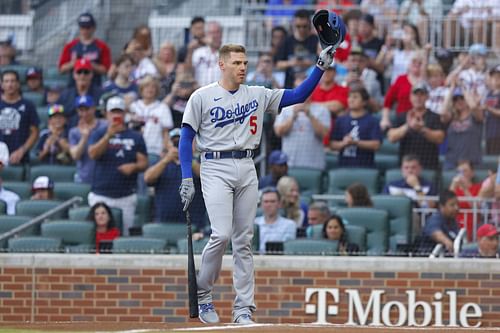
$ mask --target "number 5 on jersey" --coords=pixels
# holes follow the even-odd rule
[[[252,135],[255,135],[257,132],[257,117],[256,115],[252,115],[251,117],[250,115],[250,122],[249,120],[250,126],[250,131]]]

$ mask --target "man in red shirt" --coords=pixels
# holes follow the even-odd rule
[[[78,59],[84,58],[91,61],[93,74],[92,85],[96,87],[101,87],[101,75],[106,74],[111,64],[111,53],[107,44],[103,41],[94,37],[96,26],[94,18],[90,13],[83,13],[78,17],[79,32],[79,36],[64,46],[59,61],[59,69],[61,73],[65,73],[72,72],[75,64]],[[70,76],[69,86],[74,86],[74,78]]]

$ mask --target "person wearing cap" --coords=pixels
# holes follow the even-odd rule
[[[45,105],[47,100],[47,89],[44,87],[43,82],[43,73],[41,69],[42,68],[34,67],[29,67],[26,71],[26,80],[27,92],[34,92],[42,94],[44,96],[44,100],[43,104]]]
[[[186,220],[182,202],[178,190],[182,180],[180,164],[178,154],[178,148],[180,136],[180,128],[174,128],[169,133],[172,145],[166,149],[159,161],[147,169],[144,175],[144,179],[149,186],[154,186],[155,193],[154,206],[154,222],[185,222]],[[193,201],[190,206],[190,211],[193,225],[200,231],[206,227],[207,223],[205,218],[206,210],[201,190],[201,184],[199,176],[200,164],[198,160],[193,159],[194,181],[196,192]]]
[[[94,99],[90,96],[78,96],[75,101],[75,107],[77,111],[79,119],[78,124],[70,129],[69,136],[70,154],[74,161],[76,161],[77,170],[74,181],[89,184],[91,184],[93,179],[94,173],[95,161],[89,157],[87,150],[88,150],[88,142],[91,134],[98,130],[103,130],[107,125],[105,119],[96,119],[96,109]]]
[[[32,182],[32,193],[31,200],[54,200],[54,182],[47,176],[39,176]]]
[[[147,151],[144,140],[141,134],[127,128],[124,122],[125,112],[125,101],[120,97],[116,96],[108,99],[106,105],[106,116],[108,123],[106,127],[100,128],[90,134],[88,152],[89,157],[95,161],[94,175],[91,186],[91,191],[88,196],[89,206],[101,201],[112,207],[120,208],[123,213],[124,235],[129,235],[129,228],[133,226],[136,204],[137,206],[137,175],[148,167]]]
[[[7,207],[7,212],[6,210],[7,215],[15,215],[15,208],[17,203],[20,199],[19,195],[16,193],[6,189],[2,186],[3,180],[1,176],[3,168],[9,166],[9,153],[7,145],[4,142],[0,141],[0,200],[6,203]]]
[[[7,69],[1,72],[0,122],[0,140],[6,143],[10,152],[9,163],[15,165],[29,162],[29,151],[35,144],[38,139],[39,131],[39,118],[35,107],[32,102],[22,97],[20,87],[19,73],[11,69]]]
[[[64,109],[62,105],[55,104],[48,108],[48,128],[41,131],[39,140],[35,149],[38,161],[45,164],[68,164],[72,162],[72,160],[69,152],[70,148],[67,137],[66,122],[66,118],[64,114]]]
[[[92,14],[87,12],[81,14],[78,18],[79,32],[79,36],[65,45],[59,59],[58,67],[61,73],[67,73],[76,71],[75,65],[79,59],[88,59],[90,66],[90,71],[95,74],[92,78],[92,85],[99,88],[101,84],[101,75],[106,74],[111,64],[111,54],[109,46],[102,40],[94,37],[96,27],[96,23]],[[70,76],[70,86],[74,85],[74,79]]]
[[[500,258],[499,240],[499,236],[500,232],[494,225],[490,224],[485,224],[478,228],[477,233],[477,247],[465,249],[460,252],[460,257],[467,258]]]
[[[490,83],[490,87],[488,90],[484,101],[481,105],[485,112],[485,128],[486,150],[486,154],[491,155],[500,155],[500,65],[496,65],[489,71]]]
[[[288,157],[285,153],[280,150],[275,150],[270,153],[268,158],[269,172],[267,175],[263,175],[259,180],[259,189],[266,187],[275,187],[277,183],[282,176],[286,176],[288,172]]]

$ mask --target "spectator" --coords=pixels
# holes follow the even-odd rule
[[[320,201],[314,201],[308,208],[307,217],[308,221],[308,225],[321,225],[325,224],[328,220],[330,218],[331,214],[330,210],[326,202]]]
[[[65,88],[64,86],[58,83],[55,83],[47,85],[46,92],[46,102],[48,105],[52,105],[57,103],[57,102],[60,98],[62,92]]]
[[[95,233],[95,245],[97,253],[103,252],[100,245],[102,241],[111,241],[120,236],[120,231],[115,222],[110,207],[106,203],[102,202],[98,202],[91,206],[87,219],[95,224],[96,235]]]
[[[441,120],[448,125],[447,132],[447,143],[444,167],[447,170],[456,168],[459,160],[468,160],[475,166],[479,166],[482,161],[481,144],[483,133],[483,125],[484,113],[480,106],[480,98],[474,90],[464,91],[460,88],[455,88],[452,86],[444,105]]]
[[[287,154],[279,150],[275,150],[271,152],[268,158],[269,174],[261,177],[259,181],[259,189],[266,187],[276,187],[278,182],[280,178],[287,175],[288,171],[288,158]]]
[[[478,95],[482,97],[486,96],[487,92],[487,87],[486,83],[487,75],[487,58],[488,50],[486,46],[482,44],[472,44],[469,49],[469,55],[470,67],[461,71],[458,76],[458,85],[459,85],[466,90],[471,90],[478,94]]]
[[[103,93],[107,93],[120,96],[125,100],[127,110],[132,102],[138,99],[138,88],[136,83],[131,80],[131,74],[133,70],[134,62],[133,58],[127,54],[123,54],[115,61],[116,73],[116,77],[112,80],[106,82],[103,87]]]
[[[267,187],[262,190],[260,201],[261,207],[263,211],[263,216],[257,217],[255,220],[255,224],[259,226],[259,252],[263,255],[266,251],[266,243],[271,242],[285,242],[296,238],[296,223],[292,220],[283,217],[279,215],[280,203],[280,195],[277,188]]]
[[[307,4],[307,0],[269,0],[267,3],[267,7],[265,13],[265,15],[269,17],[266,21],[266,24],[269,29],[271,26],[284,25],[288,25],[290,20],[291,20],[296,12],[296,8]]]
[[[277,189],[280,195],[281,207],[284,211],[285,217],[293,220],[298,228],[303,228],[307,227],[307,204],[300,202],[300,196],[299,187],[297,181],[292,177],[284,176],[280,178],[277,184]]]
[[[442,68],[439,64],[428,64],[426,71],[427,82],[429,85],[429,97],[425,105],[426,108],[435,113],[439,115],[443,112],[444,101],[450,90],[449,88],[444,85],[445,81],[445,76],[444,72]]]
[[[89,64],[88,70],[93,72],[91,84],[95,89],[101,86],[101,75],[106,74],[111,64],[111,53],[107,44],[103,41],[94,37],[96,27],[96,23],[93,16],[89,12],[81,14],[78,18],[79,32],[79,37],[65,45],[59,59],[59,69],[61,73],[76,72],[76,63],[82,59],[86,59]],[[74,85],[76,78],[70,75],[70,86]]]
[[[178,67],[175,45],[169,42],[164,42],[160,47],[160,49],[154,61],[155,64],[159,72],[159,76],[161,85],[160,97],[163,98],[170,92],[175,81],[176,74]]]
[[[187,61],[191,62],[192,54],[196,49],[206,45],[205,32],[205,22],[204,17],[196,16],[192,18],[190,25],[189,34],[185,40],[185,45],[181,46],[177,54],[177,59],[178,63],[184,63]]]
[[[273,59],[273,63],[276,63],[278,60],[278,56],[288,34],[286,29],[282,26],[276,26],[272,28],[271,33],[271,43],[270,48],[271,48],[269,52],[271,55]]]
[[[366,186],[360,183],[353,183],[346,189],[345,196],[345,200],[348,207],[373,207],[373,204]]]
[[[460,254],[461,257],[472,258],[500,258],[499,243],[499,231],[494,225],[490,224],[485,224],[478,228],[477,233],[478,242],[477,243],[477,248],[463,250]]]
[[[380,148],[382,136],[377,119],[367,112],[366,107],[369,100],[369,96],[365,88],[357,86],[350,90],[348,102],[349,109],[347,114],[338,118],[335,125],[335,129],[332,133],[330,147],[334,150],[339,152],[339,165],[343,167],[374,167],[374,152]]]
[[[458,163],[457,170],[457,175],[453,178],[449,188],[449,190],[455,193],[457,197],[477,197],[481,188],[481,183],[473,183],[474,173],[474,169],[472,163],[466,159]],[[461,228],[466,228],[469,241],[472,241],[473,221],[472,205],[467,201],[459,201],[459,206],[462,212],[458,214],[457,219]]]
[[[218,63],[218,51],[222,43],[222,28],[218,22],[213,21],[207,23],[206,34],[207,38],[207,42],[206,46],[200,47],[193,52],[191,64],[194,71],[194,76],[199,85],[200,86],[204,86],[210,83],[212,83],[218,80],[220,76],[220,71]]]
[[[146,56],[148,57],[152,57],[153,53],[153,48],[150,28],[146,25],[143,24],[138,26],[134,29],[133,35],[131,41],[137,42],[141,47],[144,51]]]
[[[127,129],[124,123],[124,114],[125,104],[123,99],[119,97],[109,98],[106,106],[108,126],[95,131],[90,135],[88,153],[90,158],[95,160],[95,168],[91,191],[87,199],[90,205],[101,201],[110,206],[122,209],[124,226],[124,235],[129,235],[129,229],[133,224],[137,199],[136,191],[137,183],[137,173],[144,171],[147,167],[148,163],[146,146],[141,135],[131,130]]]
[[[69,130],[69,136],[70,154],[74,161],[76,161],[77,171],[75,177],[75,181],[78,183],[83,183],[92,184],[94,175],[95,161],[88,156],[88,144],[90,136],[97,131],[103,131],[107,125],[105,120],[101,119],[96,119],[95,112],[96,111],[94,102],[91,96],[81,96],[76,98],[75,103],[79,118],[78,124]]]
[[[486,154],[491,155],[500,155],[500,65],[497,65],[490,70],[491,87],[488,91],[484,102],[482,105],[485,111],[485,124]]]
[[[0,43],[0,66],[3,66],[14,65],[18,63],[15,61],[16,51],[15,49],[9,41],[5,41]]]
[[[349,243],[347,239],[347,233],[343,219],[339,215],[333,214],[323,225],[322,234],[325,239],[331,240],[338,241],[338,251],[340,255],[351,255],[359,253],[360,249],[358,244],[353,243]]]
[[[260,53],[255,71],[248,73],[247,78],[247,83],[255,85],[262,85],[270,89],[281,89],[284,85],[284,81],[285,77],[283,72],[277,72],[273,70],[273,61],[271,53],[267,52]]]
[[[434,35],[440,31],[436,31],[437,27],[435,22],[441,22],[443,18],[443,5],[442,0],[405,0],[400,4],[399,13],[400,17],[403,17],[419,29],[420,36]],[[442,30],[441,26],[438,30]]]
[[[347,104],[349,89],[337,84],[336,79],[336,75],[337,69],[335,65],[331,65],[324,73],[320,80],[320,82],[313,91],[311,98],[311,102],[316,103],[320,103],[328,109],[334,118],[347,108]],[[333,123],[331,127],[333,128]]]
[[[35,144],[38,138],[39,132],[39,119],[35,107],[32,103],[21,96],[19,76],[16,71],[6,69],[1,74],[1,84],[0,111],[0,141],[5,142],[10,153],[9,162],[10,165],[24,164],[29,162],[29,151]]]
[[[170,146],[170,143],[168,131],[173,127],[172,115],[168,105],[158,100],[160,89],[160,85],[159,81],[151,76],[146,76],[139,81],[139,93],[142,98],[131,104],[130,108],[131,114],[131,122],[138,124],[142,127],[142,131],[147,150],[152,164],[158,160],[163,149]]]
[[[500,180],[498,175],[500,172],[500,162],[499,164],[498,170],[494,171],[490,170],[489,175],[482,183],[478,196],[483,199],[493,200],[493,202],[488,202],[484,201],[482,204],[484,212],[484,219],[490,223],[497,225],[500,223]]]
[[[178,156],[178,147],[180,136],[180,129],[176,128],[171,130],[169,134],[172,145],[162,156],[160,160],[146,170],[144,177],[147,184],[155,188],[154,219],[157,222],[185,222],[186,220],[178,189],[182,181],[180,164]],[[203,230],[206,225],[206,210],[203,199],[201,189],[201,185],[199,177],[200,164],[198,160],[193,160],[194,170],[195,175],[194,182],[197,191],[192,202],[189,207],[193,224],[197,230]]]
[[[126,53],[130,54],[133,58],[136,65],[135,69],[133,71],[132,76],[134,80],[139,80],[145,76],[148,75],[158,78],[160,75],[158,69],[148,53],[148,50],[144,48],[143,43],[140,42],[134,39],[132,39],[127,46]]]
[[[32,182],[32,193],[31,200],[54,200],[54,182],[47,176],[39,176]]]
[[[35,92],[40,94],[44,96],[43,103],[46,106],[47,91],[43,84],[43,73],[41,68],[35,67],[29,67],[26,71],[26,82],[27,92]]]
[[[445,75],[448,75],[450,73],[453,66],[454,60],[454,55],[450,50],[443,48],[437,48],[435,51],[435,55],[434,55],[437,62],[444,72]]]
[[[418,156],[409,154],[403,157],[402,161],[401,170],[402,178],[386,184],[383,190],[383,194],[398,195],[403,195],[408,197],[414,201],[418,206],[425,207],[432,205],[433,204],[420,200],[419,197],[424,196],[433,196],[437,193],[431,181],[426,179],[421,176],[422,169]]]
[[[179,128],[181,127],[183,114],[187,104],[187,102],[192,93],[198,88],[198,85],[194,78],[192,74],[188,72],[182,72],[176,75],[176,79],[169,94],[165,98],[163,101],[171,109],[174,127]]]
[[[281,113],[277,115],[274,124],[274,131],[277,136],[282,138],[282,150],[288,156],[288,167],[305,167],[320,170],[324,170],[326,164],[325,153],[322,143],[324,137],[328,134],[330,122],[330,115],[327,109],[320,105],[310,103],[310,98],[304,104],[298,104],[284,108]],[[296,87],[303,81],[296,80]]]
[[[296,73],[304,72],[316,62],[317,55],[318,37],[312,32],[311,23],[308,10],[297,10],[294,15],[292,30],[292,34],[287,37],[278,55],[277,69],[286,71],[285,86],[287,88],[293,87]]]
[[[411,101],[411,92],[414,86],[421,85],[425,80],[425,65],[426,61],[423,53],[417,52],[411,56],[410,64],[408,68],[407,74],[399,76],[395,82],[390,87],[385,97],[383,105],[382,118],[380,124],[381,128],[384,130],[388,129],[391,125],[390,115],[390,111],[397,102],[395,110],[398,117],[404,117],[405,113],[409,111],[414,106]]]
[[[39,139],[35,149],[37,156],[39,162],[47,164],[70,164],[72,161],[70,154],[70,148],[68,140],[68,134],[65,126],[66,124],[66,118],[64,114],[64,109],[62,105],[55,104],[48,108],[48,128],[41,131]]]
[[[425,249],[432,250],[436,244],[440,243],[451,253],[453,253],[453,242],[457,235],[458,235],[459,229],[456,219],[459,209],[458,201],[456,195],[452,192],[448,190],[444,190],[439,197],[439,209],[428,218],[423,229],[422,234],[423,248],[420,248],[426,252]]]
[[[0,177],[0,200],[6,203],[7,209],[6,211],[7,215],[15,215],[16,204],[20,199],[19,195],[14,192],[10,191],[6,189],[2,186],[3,179]],[[9,153],[7,145],[3,142],[0,141],[0,176],[1,174],[4,167],[8,166],[9,162]]]
[[[372,15],[374,17],[397,17],[397,10],[399,6],[399,2],[396,0],[361,0],[360,5],[361,10],[365,13]]]
[[[376,36],[375,31],[375,23],[374,16],[370,14],[365,14],[360,18],[359,29],[359,44],[363,51],[363,54],[367,56],[368,60],[368,68],[375,70],[377,72],[380,85],[383,87],[383,76],[384,68],[383,64],[377,64],[376,61],[379,52],[384,44],[384,41]]]
[[[411,153],[417,155],[423,167],[429,169],[439,169],[439,146],[443,141],[445,137],[444,127],[440,120],[439,116],[426,110],[425,106],[428,96],[428,90],[425,84],[420,84],[413,87],[410,99],[413,107],[406,115],[406,121],[400,117],[396,126],[388,131],[388,137],[391,142],[400,142],[399,151],[400,160],[405,155]]]
[[[102,93],[101,89],[91,84],[94,75],[92,71],[92,65],[86,58],[77,60],[74,64],[73,73],[73,77],[75,81],[75,86],[66,88],[62,93],[57,103],[63,105],[68,121],[69,128],[70,127],[76,126],[79,120],[77,111],[75,107],[75,101],[78,96],[88,96],[92,97],[93,101],[99,101]]]

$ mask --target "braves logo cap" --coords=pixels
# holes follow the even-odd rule
[[[54,182],[47,176],[38,176],[34,181],[32,185],[32,191],[49,189],[53,189],[54,187]]]
[[[89,95],[85,95],[83,96],[77,96],[75,100],[75,106],[76,108],[83,107],[87,107],[87,108],[95,106],[93,98]]]

